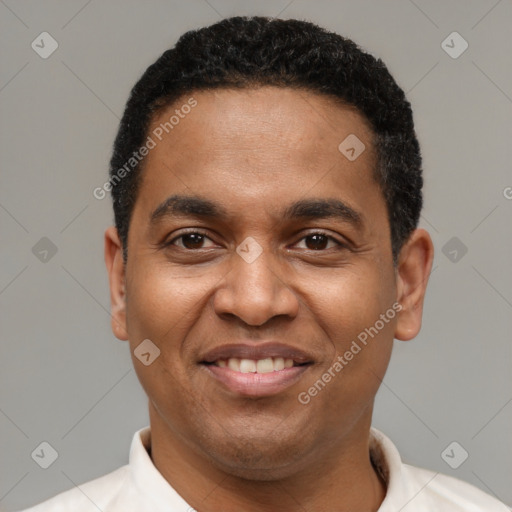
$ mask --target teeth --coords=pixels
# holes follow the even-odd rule
[[[266,359],[258,360],[256,364],[256,369],[257,373],[268,373],[274,371],[274,364],[271,357]]]
[[[293,360],[277,357],[275,358],[267,358],[259,360],[232,358],[225,360],[217,360],[216,365],[220,367],[227,367],[232,370],[243,373],[269,373],[275,371],[280,371],[286,368],[293,367]]]
[[[240,362],[240,372],[243,373],[252,373],[256,372],[256,362],[253,360],[245,359],[241,359]]]
[[[240,360],[237,358],[232,358],[228,359],[228,365],[229,369],[236,371],[240,371]]]
[[[274,370],[276,371],[283,370],[284,368],[284,359],[282,358],[275,358],[274,361]],[[293,365],[293,362],[292,363]]]

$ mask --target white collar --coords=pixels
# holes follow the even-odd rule
[[[190,512],[190,507],[164,478],[154,465],[148,453],[151,442],[150,427],[145,427],[134,434],[130,450],[129,463],[131,485],[136,487],[139,492],[155,503],[155,509],[166,503],[166,509],[178,512]],[[397,510],[411,499],[411,489],[404,485],[402,475],[403,465],[398,451],[390,439],[378,430],[372,427],[370,431],[370,455],[376,467],[386,483],[387,490],[385,498],[378,512],[389,512]]]

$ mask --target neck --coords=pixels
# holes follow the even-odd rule
[[[156,468],[169,483],[193,508],[202,512],[216,512],[220,510],[227,512],[261,512],[313,510],[317,512],[351,512],[355,510],[363,512],[377,512],[386,494],[386,486],[372,465],[369,454],[369,433],[371,417],[365,418],[346,435],[334,443],[329,443],[316,449],[302,462],[301,467],[283,474],[274,475],[272,470],[268,470],[268,479],[251,480],[237,476],[192,448],[168,428],[156,411],[150,407],[151,439],[151,457]]]

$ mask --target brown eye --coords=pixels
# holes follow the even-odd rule
[[[319,251],[331,248],[334,246],[328,246],[330,242],[333,243],[335,248],[337,246],[342,246],[342,244],[338,242],[332,237],[322,233],[313,233],[302,238],[300,243],[304,243],[306,249],[315,251]]]
[[[307,242],[309,239],[309,243],[305,242],[309,249],[316,250],[325,249],[328,243],[328,239],[329,238],[324,235],[320,235],[316,234],[317,235],[311,235],[307,237],[305,237]]]
[[[189,249],[196,249],[200,248],[204,241],[205,236],[198,233],[191,233],[181,236],[182,240],[183,246]]]
[[[166,245],[172,246],[174,245],[183,249],[192,250],[203,249],[204,248],[205,241],[210,240],[204,233],[193,231],[185,233],[175,238]],[[206,248],[214,246],[213,242],[212,245],[208,246]]]

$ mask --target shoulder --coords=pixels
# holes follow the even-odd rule
[[[509,508],[503,503],[469,483],[447,475],[416,467],[404,463],[402,467],[404,480],[410,483],[414,487],[422,489],[418,494],[419,501],[428,506],[428,510],[442,510],[448,512],[510,512]],[[409,502],[410,508],[405,507],[404,512],[415,510],[414,499]]]
[[[39,504],[19,512],[98,512],[98,510],[106,510],[109,503],[117,497],[127,478],[128,474],[128,466],[123,466],[115,471],[85,483],[63,492]]]
[[[453,477],[437,472],[403,463],[397,448],[389,438],[377,429],[372,428],[370,438],[370,452],[372,461],[382,477],[387,483],[387,494],[378,512],[430,512],[434,511],[451,512],[510,512],[509,508],[497,499],[468,483]]]

